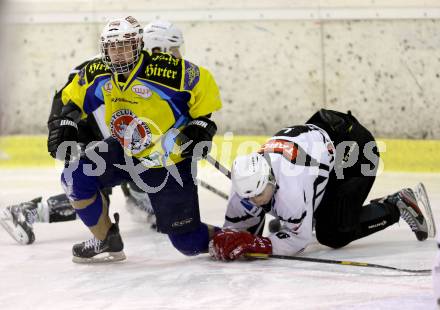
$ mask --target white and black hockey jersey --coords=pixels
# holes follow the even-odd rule
[[[281,230],[268,236],[272,242],[273,254],[282,255],[293,255],[302,250],[313,240],[312,229],[313,213],[319,205],[323,197],[330,173],[334,165],[335,148],[330,138],[326,132],[315,125],[307,124],[308,125],[295,126],[284,128],[264,144],[259,152],[264,154],[270,161],[277,185],[275,193],[270,204],[270,209],[269,213],[279,218],[282,223]],[[254,205],[247,199],[242,199],[233,191],[229,198],[224,227],[240,230],[253,230],[261,223],[264,216],[263,209]]]

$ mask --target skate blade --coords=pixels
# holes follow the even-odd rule
[[[118,252],[110,252],[102,253],[90,258],[84,258],[73,256],[72,260],[74,263],[83,264],[109,263],[119,261],[125,260],[126,258],[125,253],[122,251]]]
[[[7,219],[5,220],[4,218],[0,217],[0,224],[5,230],[14,240],[20,244],[25,245],[27,245],[31,243],[26,233],[19,225],[15,226],[13,225],[12,221]]]
[[[427,222],[428,230],[428,237],[433,238],[435,237],[436,233],[436,226],[433,215],[431,207],[427,193],[425,187],[423,184],[424,183],[420,183],[416,185],[414,193],[415,193],[416,198],[419,205],[422,205],[425,211],[425,218]]]

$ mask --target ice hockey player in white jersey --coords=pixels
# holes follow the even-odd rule
[[[77,219],[75,211],[64,193],[43,199],[39,197],[32,200],[13,205],[0,210],[0,225],[19,243],[24,245],[31,244],[36,240],[33,228],[33,223],[52,223],[70,221]],[[144,27],[144,49],[153,53],[162,52],[169,53],[178,58],[182,58],[184,46],[184,40],[182,32],[177,26],[170,22],[162,20],[156,20]],[[141,190],[132,182],[125,182],[121,185],[126,201],[126,206],[133,219],[150,224],[152,228],[156,229],[154,213],[148,195]],[[79,136],[79,141],[85,145],[92,141],[97,141],[109,137],[109,133],[104,123],[104,109],[97,109],[94,113],[78,124]],[[54,95],[49,121],[49,135],[59,131],[59,126],[53,126],[53,120],[60,114],[63,105],[60,100],[62,89]],[[69,73],[67,85],[81,69],[95,58],[83,62]],[[108,196],[111,192],[111,187],[107,191]]]
[[[406,188],[388,196],[371,201],[368,205],[363,205],[375,179],[379,161],[379,155],[374,138],[350,113],[346,114],[334,111],[321,109],[304,125],[284,128],[267,141],[258,152],[236,158],[232,167],[232,192],[229,199],[223,229],[216,233],[210,244],[210,255],[217,260],[234,260],[248,253],[255,253],[285,255],[294,255],[302,251],[314,240],[312,232],[312,223],[315,218],[316,237],[319,243],[334,248],[340,248],[353,241],[384,229],[402,219],[407,222],[420,242],[435,234],[432,216],[429,204],[419,203],[413,190]],[[265,237],[261,236],[266,212],[280,219],[282,225],[280,230]],[[418,190],[419,194],[427,201],[426,191]],[[425,208],[426,216],[423,215],[419,205]]]

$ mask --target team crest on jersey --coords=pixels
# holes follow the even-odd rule
[[[103,87],[105,91],[110,93],[111,92],[113,87],[112,84],[111,80],[110,80],[106,82]]]
[[[152,140],[152,134],[150,129],[146,123],[141,120],[130,110],[126,109],[122,109],[117,111],[113,113],[110,126],[112,135],[119,141],[124,148],[128,150],[134,155],[138,154],[147,148],[151,144]]]
[[[189,62],[185,62],[186,66],[187,66],[185,72],[186,72],[185,81],[185,85],[187,89],[192,89],[197,82],[198,82],[200,74],[200,72],[199,68],[195,65]]]
[[[141,85],[136,85],[132,87],[132,91],[138,95],[139,96],[146,99],[152,96],[152,91],[147,86]]]

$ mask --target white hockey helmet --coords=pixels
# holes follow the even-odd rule
[[[142,48],[143,30],[138,21],[130,15],[128,17],[110,20],[102,31],[100,44],[101,50],[101,55],[104,63],[115,73],[126,73],[131,71],[137,63]]]
[[[168,53],[170,52],[170,48],[174,47],[178,49],[181,49],[184,43],[183,35],[181,30],[177,26],[172,23],[168,21],[161,20],[157,20],[150,23],[144,27],[144,48],[152,52],[154,48],[159,48],[161,52]]]
[[[253,153],[243,156],[239,156],[234,160],[231,173],[232,188],[241,198],[249,198],[254,197],[262,193],[266,187],[271,181],[271,168],[264,156],[258,153]]]

